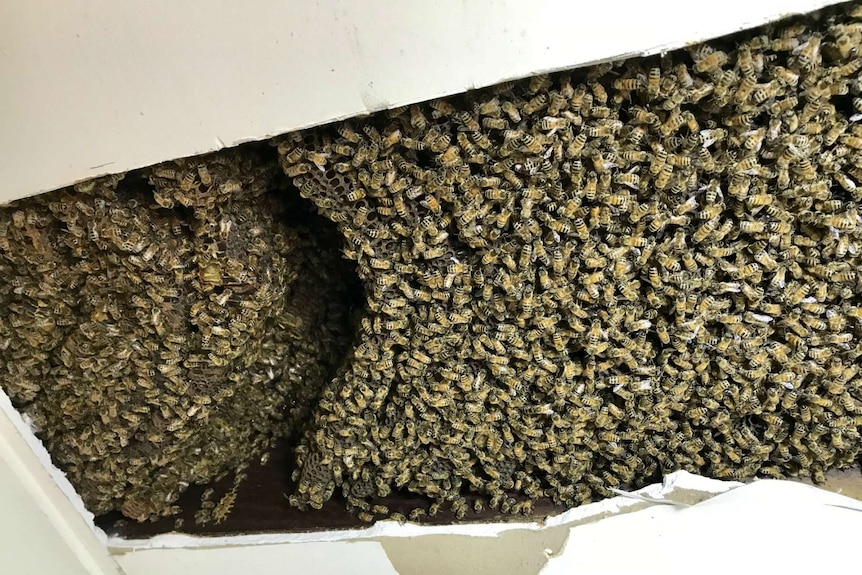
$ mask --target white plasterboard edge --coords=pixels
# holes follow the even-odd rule
[[[477,0],[465,3],[458,0],[360,0],[256,0],[239,4],[225,0],[164,2],[137,0],[119,3],[108,0],[31,0],[0,8],[0,73],[5,85],[0,94],[0,201],[10,201],[104,174],[122,172],[179,157],[195,155],[312,126],[544,72],[573,68],[609,59],[658,53],[838,3],[834,0],[676,0],[577,2],[566,0]]]
[[[514,0],[502,0],[494,4],[485,0],[432,8],[443,20],[435,22],[440,30],[445,28],[445,18],[453,18],[452,38],[442,38],[449,43],[463,42],[473,50],[456,53],[458,60],[428,63],[436,72],[415,88],[409,74],[422,74],[424,69],[415,62],[386,77],[385,50],[400,48],[398,43],[367,44],[359,39],[400,27],[398,17],[385,23],[376,17],[357,19],[370,6],[385,7],[389,1],[348,2],[340,0],[322,0],[316,3],[296,3],[290,7],[306,10],[305,14],[323,11],[342,16],[343,34],[334,37],[350,36],[343,66],[357,64],[360,70],[347,73],[346,100],[322,108],[314,105],[314,93],[304,92],[300,100],[283,104],[288,109],[304,98],[313,113],[300,112],[286,120],[284,115],[263,116],[265,123],[241,123],[225,131],[218,121],[186,126],[193,135],[184,138],[168,129],[174,126],[158,115],[161,109],[194,108],[195,101],[158,99],[158,92],[143,95],[154,99],[146,102],[156,114],[150,131],[145,134],[148,146],[112,160],[87,155],[99,141],[103,147],[92,152],[118,154],[141,135],[117,121],[89,122],[88,138],[68,140],[51,136],[52,119],[71,118],[71,128],[87,123],[89,117],[76,107],[93,95],[87,90],[104,90],[136,80],[141,83],[148,60],[154,56],[144,48],[123,55],[131,60],[121,62],[127,78],[105,78],[97,85],[73,78],[52,78],[40,89],[66,95],[70,79],[78,95],[65,106],[48,106],[36,97],[31,101],[8,96],[24,73],[39,69],[38,62],[9,60],[15,44],[0,45],[0,73],[9,83],[0,94],[0,103],[15,104],[0,107],[0,176],[4,182],[0,200],[5,201],[49,190],[97,175],[127,170],[172,158],[201,153],[347,117],[445,95],[537,73],[575,67],[621,57],[652,54],[766,23],[784,16],[811,11],[839,2],[826,0],[770,0],[755,2],[739,0],[684,2],[654,0],[633,29],[618,30],[616,19],[604,17],[608,13],[630,15],[647,4],[609,0],[581,5],[560,0],[548,0],[528,7]],[[98,27],[124,39],[132,4],[144,18],[159,22],[165,7],[152,7],[155,3],[114,4],[107,1],[97,4],[71,1],[59,5],[43,0],[17,5],[13,14],[9,4],[0,8],[7,18],[0,18],[0,37],[15,39],[11,32],[22,13],[37,24],[36,45],[57,30],[42,26],[41,13],[52,16],[63,10],[93,10],[93,18],[104,16]],[[62,472],[52,465],[49,455],[0,390],[0,410],[7,414],[29,447],[100,541],[105,541],[105,534],[93,525],[92,517]],[[165,26],[185,25],[227,10],[226,4],[213,3],[202,6],[190,1],[170,5],[178,13],[164,21]],[[528,52],[524,39],[541,40],[545,28],[563,25],[534,15],[538,7],[568,16],[575,14],[580,18],[566,23],[569,34],[559,34],[560,27],[547,34],[547,44]],[[239,115],[245,108],[261,102],[237,100],[227,102],[219,110],[224,117]],[[255,66],[223,73],[218,79],[229,85],[233,79],[247,81]],[[399,17],[408,19],[410,10],[422,11],[427,4],[416,1],[399,4]],[[64,32],[87,27],[88,20],[76,20],[76,12],[59,27]],[[332,84],[310,81],[298,85],[297,93],[309,87],[330,92]],[[504,524],[500,527],[481,526],[490,533],[496,529],[539,528],[536,524]],[[143,35],[154,47],[166,39],[153,32],[161,27],[153,26]],[[498,45],[489,53],[483,41],[499,36],[511,45]],[[230,38],[238,53],[255,37]],[[370,90],[371,78],[382,79],[390,91]],[[37,118],[49,129],[42,133],[27,131]],[[102,38],[107,44],[95,47],[97,53],[113,54],[109,39]],[[82,65],[73,54],[52,50],[56,58],[72,57],[71,64]],[[34,147],[18,146],[23,135],[29,135]],[[415,30],[401,26],[401,38],[407,40]],[[505,64],[505,71],[489,64],[491,58]],[[598,37],[611,38],[612,45],[591,41]],[[169,55],[181,62],[184,55],[180,51]],[[118,109],[130,103],[117,99]],[[373,60],[364,52],[368,49],[375,53]],[[288,27],[279,30],[287,39]],[[304,534],[312,538],[327,534]],[[135,62],[145,68],[140,74]],[[471,62],[465,60],[464,53],[471,55]],[[589,40],[578,44],[581,35]],[[85,152],[83,157],[75,153],[80,149]],[[420,18],[418,25],[430,23]],[[524,18],[513,18],[522,11]],[[143,21],[132,21],[133,28]],[[259,0],[256,7],[268,2]]]
[[[203,537],[171,533],[159,535],[148,539],[125,539],[121,537],[109,537],[108,546],[118,552],[135,549],[220,547],[242,545],[267,545],[289,543],[352,541],[374,539],[385,537],[415,537],[427,535],[458,535],[476,537],[495,537],[504,532],[515,530],[539,530],[619,513],[635,505],[643,505],[642,501],[622,496],[618,496],[575,508],[539,522],[471,523],[448,525],[420,525],[412,523],[400,524],[394,521],[380,521],[365,529],[336,530],[305,533],[269,533],[214,537]],[[668,475],[662,483],[650,485],[634,493],[659,500],[675,489],[687,489],[710,495],[721,494],[742,484],[709,479],[683,471],[679,471]]]
[[[856,538],[862,523],[862,502],[793,481],[760,480],[688,507],[653,506],[633,513],[611,517],[599,522],[573,527],[561,552],[551,558],[541,571],[540,575],[606,575],[626,573],[676,575],[723,573],[834,573],[858,571],[857,559],[850,550],[856,548]],[[608,556],[609,548],[614,548],[616,556]]]
[[[13,407],[8,397],[0,389],[0,465],[7,466],[4,470],[17,478],[30,494],[53,528],[85,568],[94,575],[117,574],[117,568],[106,551],[107,536],[93,524],[93,514],[86,510],[81,499],[62,472],[54,466],[47,452],[20,415]],[[14,521],[15,517],[4,517],[3,521]]]
[[[446,534],[480,537],[494,537],[503,532],[514,530],[536,530],[618,513],[642,502],[628,497],[614,497],[572,509],[539,522],[471,523],[448,525],[419,525],[412,523],[400,524],[394,521],[381,521],[366,529],[335,530],[304,533],[269,533],[214,537],[203,537],[172,533],[159,535],[146,539],[126,539],[115,536],[107,536],[103,530],[95,526],[93,514],[87,510],[81,498],[62,471],[55,466],[43,445],[4,392],[0,389],[0,412],[8,418],[17,433],[26,443],[35,459],[48,473],[76,511],[83,518],[97,540],[117,553],[138,549],[171,548],[208,548],[228,546],[259,545],[366,540],[382,537],[410,537]],[[675,489],[687,489],[709,494],[718,494],[739,486],[739,483],[709,479],[683,471],[667,475],[662,483],[648,486],[634,493],[659,500]]]
[[[24,440],[34,456],[51,477],[58,487],[66,497],[76,512],[80,514],[87,524],[91,526],[94,536],[103,544],[107,542],[107,537],[104,531],[94,525],[94,514],[87,510],[82,499],[63,472],[53,464],[49,453],[19,412],[14,408],[9,397],[0,388],[0,411],[7,417],[23,440]]]
[[[335,543],[306,543],[249,547],[232,546],[202,550],[198,549],[157,549],[143,550],[112,556],[127,575],[247,575],[282,575],[286,573],[313,573],[345,575],[398,575],[382,544],[376,541]]]

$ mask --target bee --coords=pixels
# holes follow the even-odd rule
[[[521,122],[522,118],[520,113],[516,106],[512,102],[507,100],[501,103],[501,108],[511,122],[516,123]]]
[[[459,164],[461,159],[460,154],[460,149],[456,146],[450,146],[444,150],[442,154],[437,157],[438,163],[443,167],[451,167]]]
[[[705,98],[714,92],[715,86],[711,83],[705,83],[700,86],[696,88],[692,88],[688,93],[688,100],[693,103],[696,103]]]
[[[797,38],[789,37],[780,37],[772,40],[770,44],[770,50],[778,52],[788,52],[794,50],[799,46],[799,42]]]
[[[538,129],[545,131],[565,129],[569,124],[569,120],[565,118],[561,118],[550,116],[544,116],[538,123]]]
[[[728,62],[728,58],[727,54],[721,51],[714,51],[709,54],[701,58],[695,58],[695,63],[694,67],[695,71],[699,73],[714,72],[724,66]]]
[[[548,106],[548,96],[544,94],[540,94],[534,97],[521,108],[521,112],[527,116],[532,115]],[[520,119],[516,120],[510,114],[510,117],[514,123],[521,120]]]
[[[757,84],[756,79],[753,75],[743,74],[742,79],[734,95],[734,100],[737,104],[741,104],[745,103],[751,95],[754,89]]]
[[[833,173],[833,177],[840,186],[845,190],[852,193],[856,191],[857,187],[856,182],[849,177],[842,173],[838,172],[834,174]],[[807,173],[810,175],[813,171],[811,169],[806,169]],[[810,168],[810,163],[805,167]]]
[[[653,326],[650,320],[643,319],[645,320],[639,320],[632,322],[626,326],[630,332],[646,330]]]
[[[443,117],[453,117],[456,113],[455,109],[448,101],[441,99],[436,99],[429,104],[433,111],[432,115],[435,119]]]
[[[504,131],[508,129],[509,125],[506,119],[500,118],[486,117],[482,119],[482,126],[486,129],[491,130],[495,130]]]
[[[713,204],[707,206],[696,214],[699,220],[712,220],[716,218],[720,215],[723,210],[723,206],[721,204],[717,204],[713,203]]]
[[[798,105],[798,98],[794,96],[775,102],[769,106],[769,113],[774,116],[778,116],[794,108]]]
[[[698,227],[692,235],[691,238],[694,243],[701,243],[715,231],[718,226],[718,219],[713,219],[705,222]]]
[[[811,35],[808,40],[797,49],[794,49],[794,53],[803,70],[810,71],[820,60],[820,37],[816,35]]]
[[[480,128],[479,124],[472,114],[465,111],[455,112],[453,119],[463,127],[463,129],[469,132],[478,132]]]
[[[648,125],[654,127],[660,125],[660,121],[658,117],[655,113],[647,111],[646,109],[639,107],[633,107],[634,117],[633,119],[636,124]]]
[[[353,218],[353,225],[357,227],[361,227],[366,223],[370,210],[367,204],[361,204],[356,208],[356,212]]]
[[[780,83],[794,87],[798,84],[799,78],[799,74],[781,66],[773,66],[772,72]],[[772,83],[770,83],[767,88],[763,88],[755,92],[754,101],[760,104],[779,93],[780,88]]]
[[[647,95],[650,100],[658,97],[661,79],[661,70],[657,67],[651,67],[647,76],[647,86],[646,84]]]
[[[662,190],[666,188],[670,182],[673,171],[673,166],[669,163],[665,163],[662,167],[655,180],[655,185],[657,189]]]
[[[676,112],[671,114],[669,118],[664,123],[660,125],[659,130],[662,136],[667,137],[674,133],[687,122],[683,113]]]
[[[589,116],[593,118],[602,119],[608,118],[611,114],[611,110],[605,106],[591,106],[589,109]]]
[[[640,180],[638,173],[616,173],[613,178],[614,183],[625,185],[633,189],[638,189]],[[625,195],[626,201],[620,204],[616,204],[609,202],[610,205],[626,205],[629,198]]]
[[[449,135],[442,133],[437,127],[430,127],[427,131],[422,140],[432,152],[440,153],[449,148],[451,139]]]
[[[361,143],[363,139],[361,135],[356,132],[350,125],[346,123],[342,123],[337,130],[340,136],[349,142],[355,144]]]
[[[601,83],[597,82],[590,83],[590,88],[594,97],[594,101],[604,106],[608,101],[608,95],[604,87]]]
[[[613,88],[618,91],[623,92],[633,92],[638,90],[642,85],[642,80],[639,78],[621,78],[613,81]]]

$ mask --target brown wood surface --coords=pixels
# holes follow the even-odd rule
[[[277,445],[265,466],[256,462],[249,467],[246,478],[239,487],[233,512],[221,523],[195,524],[195,513],[200,507],[201,496],[206,487],[212,487],[216,490],[212,500],[217,501],[232,486],[232,476],[207,486],[192,486],[183,494],[178,503],[183,509],[180,515],[161,519],[154,522],[137,523],[123,518],[117,511],[96,518],[96,524],[110,534],[132,539],[151,537],[163,533],[174,532],[208,536],[269,532],[303,532],[368,527],[355,514],[348,511],[340,494],[335,495],[321,510],[300,511],[290,505],[287,496],[292,491],[291,476],[292,457],[285,445]],[[501,514],[489,509],[477,514],[471,507],[476,497],[468,498],[471,508],[463,519],[458,520],[448,511],[441,511],[434,517],[425,516],[418,522],[425,524],[449,524],[463,522],[479,522],[539,520],[546,516],[562,512],[566,509],[547,500],[535,502],[533,515],[529,518]],[[428,508],[430,501],[405,491],[374,502],[389,506],[390,511],[406,515],[416,507]],[[176,531],[173,524],[178,516],[183,519],[183,526]]]

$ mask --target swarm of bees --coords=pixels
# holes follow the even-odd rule
[[[234,472],[239,479],[248,461],[268,449],[276,438],[298,434],[353,334],[348,328],[345,289],[335,250],[324,248],[321,230],[293,221],[277,190],[281,177],[269,151],[234,150],[200,158],[171,162],[123,177],[114,176],[13,203],[0,211],[0,384],[27,417],[93,513],[117,510],[139,521],[177,513],[176,501],[186,488]],[[236,485],[208,517],[219,522],[232,506]]]
[[[853,464],[859,455],[862,420],[860,257],[862,230],[862,7],[844,8],[657,57],[602,64],[577,74],[544,75],[276,139],[283,170],[320,212],[337,224],[367,290],[367,309],[347,370],[326,388],[298,453],[294,506],[319,508],[338,488],[364,520],[388,514],[376,501],[399,488],[422,494],[461,517],[469,510],[464,493],[481,494],[502,513],[529,512],[530,502],[543,497],[572,506],[670,470],[685,469],[720,478],[805,475],[820,479],[828,468]]]
[[[293,223],[276,193],[277,163],[258,148],[174,161],[125,177],[102,178],[0,209],[0,380],[95,513],[116,509],[139,521],[170,513],[184,488],[234,471],[234,488],[216,500],[206,491],[197,520],[222,522],[235,502],[244,466],[277,436],[298,437],[293,505],[319,509],[338,489],[363,521],[391,514],[380,500],[398,489],[425,495],[432,505],[407,514],[412,521],[446,508],[459,518],[486,505],[503,513],[529,513],[538,498],[573,506],[679,468],[721,478],[812,476],[858,461],[862,423],[862,286],[859,275],[862,252],[862,6],[846,7],[652,58],[603,64],[574,73],[541,76],[274,139],[280,167],[317,211],[333,222],[365,288],[366,308],[350,351],[348,284],[317,230]]]

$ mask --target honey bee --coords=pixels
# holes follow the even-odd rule
[[[713,51],[706,55],[696,56],[694,68],[696,72],[701,73],[713,72],[721,68],[728,62],[728,58],[727,54],[721,51]]]
[[[463,127],[463,129],[469,132],[478,132],[480,128],[479,124],[475,118],[468,112],[462,110],[453,114],[453,119]]]
[[[685,115],[679,112],[676,112],[671,114],[669,118],[662,124],[659,129],[662,136],[667,137],[674,133],[687,122]]]
[[[614,89],[620,92],[633,92],[638,90],[642,85],[642,80],[639,78],[621,78],[614,81],[613,85]]]
[[[565,118],[561,118],[550,116],[544,116],[538,123],[539,129],[547,131],[565,129],[569,124],[569,120]]]
[[[774,116],[778,116],[794,108],[798,105],[798,97],[792,96],[776,102],[769,106],[769,113]]]
[[[494,97],[477,105],[476,112],[478,115],[495,117],[499,115],[502,109],[500,101],[498,97]]]
[[[645,320],[638,320],[631,323],[627,325],[627,329],[632,332],[637,331],[646,330],[652,327],[652,322],[648,320],[644,319]]]
[[[836,173],[832,176],[840,186],[845,190],[852,193],[858,188],[856,182],[844,174],[842,173]],[[810,174],[811,170],[806,171]],[[809,163],[806,167],[810,167]]]
[[[671,177],[673,173],[673,165],[669,163],[665,163],[662,167],[657,176],[655,180],[655,187],[661,190],[666,189],[671,180]]]
[[[541,110],[547,107],[548,101],[548,96],[544,94],[540,94],[534,97],[521,108],[521,112],[527,116],[532,115]],[[510,117],[513,121],[519,121],[521,120],[516,120]]]
[[[661,72],[658,67],[654,67],[649,70],[646,83],[647,94],[650,99],[654,99],[658,96],[661,77]],[[637,78],[621,80],[615,81],[614,85],[617,90],[634,91],[641,87],[641,80]]]
[[[639,186],[640,178],[638,174],[634,173],[617,173],[613,178],[614,183],[625,185],[633,189],[637,189]],[[627,204],[628,197],[626,196],[626,201],[620,204],[611,203],[610,205],[623,205]]]
[[[646,109],[638,107],[633,107],[634,115],[634,120],[636,124],[647,125],[654,127],[660,125],[660,121],[658,117],[655,113],[647,111]]]

